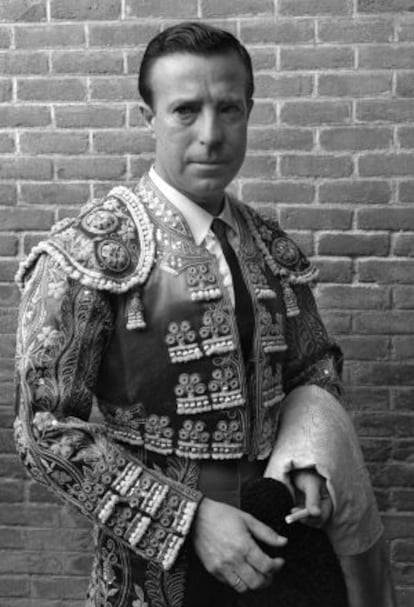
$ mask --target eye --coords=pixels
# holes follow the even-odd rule
[[[174,111],[176,115],[177,115],[182,119],[188,119],[194,116],[194,115],[196,111],[195,107],[194,107],[190,105],[182,105],[177,107]]]

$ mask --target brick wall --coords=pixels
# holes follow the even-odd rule
[[[318,296],[325,320],[347,355],[345,374],[355,418],[386,525],[400,607],[412,605],[414,597],[414,500],[412,454],[414,383],[414,107],[414,0],[120,0],[0,0],[0,478],[0,607],[72,607],[81,606],[90,559],[90,527],[77,515],[56,503],[50,494],[27,478],[15,455],[10,428],[12,422],[14,337],[18,294],[12,280],[20,258],[42,237],[56,219],[75,213],[79,205],[107,190],[113,184],[134,182],[151,161],[153,143],[140,120],[136,104],[136,71],[143,48],[151,36],[175,20],[203,18],[227,28],[241,37],[252,53],[257,77],[257,92],[250,133],[250,150],[236,188],[247,202],[276,205],[282,222],[322,270]]]

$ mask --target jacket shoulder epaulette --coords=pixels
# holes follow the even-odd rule
[[[116,293],[122,293],[144,283],[147,279],[154,261],[155,247],[152,223],[139,196],[125,186],[117,186],[104,198],[85,205],[76,218],[65,218],[53,227],[49,238],[35,246],[27,258],[22,263],[16,276],[17,285],[23,288],[26,275],[41,254],[46,253],[56,260],[70,278],[80,281],[84,286]]]

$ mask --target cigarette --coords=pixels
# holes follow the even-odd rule
[[[306,508],[302,508],[290,514],[285,517],[285,522],[288,524],[301,520],[308,517],[309,515],[309,510]]]

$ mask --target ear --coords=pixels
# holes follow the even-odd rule
[[[138,106],[141,114],[144,120],[146,126],[153,132],[155,115],[151,107],[144,102],[143,101],[139,101]]]
[[[250,115],[254,105],[254,101],[251,97],[248,101],[248,105],[247,112],[248,118],[250,118]]]

